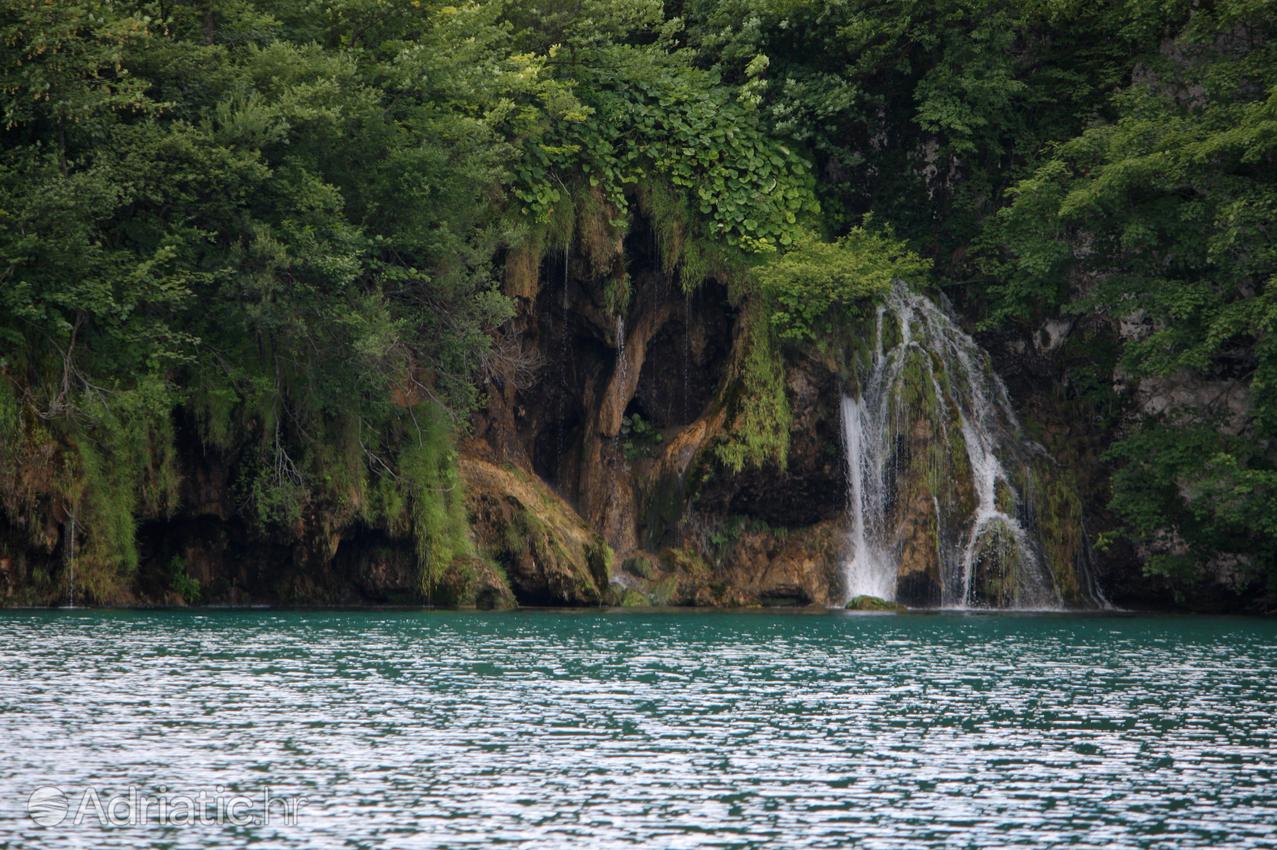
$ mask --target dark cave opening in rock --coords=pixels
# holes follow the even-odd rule
[[[642,402],[640,398],[636,396],[629,403],[625,409],[624,414],[625,418],[631,418],[638,417],[651,422],[656,422],[653,416],[648,410]]]
[[[572,480],[569,469],[572,465],[571,460],[578,453],[582,435],[582,420],[579,408],[571,407],[561,415],[546,422],[533,439],[531,457],[534,472],[556,490],[562,491],[565,482]]]
[[[633,401],[654,426],[663,430],[687,425],[699,417],[712,400],[723,378],[731,348],[735,311],[728,301],[725,287],[711,281],[707,281],[686,297],[652,339],[643,365]]]

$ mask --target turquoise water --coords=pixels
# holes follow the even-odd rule
[[[720,613],[160,612],[0,612],[0,847],[61,848],[262,846],[308,848],[504,846],[545,847],[1156,847],[1273,847],[1277,841],[1277,623],[1258,620],[1130,617]],[[264,785],[275,799],[267,822],[186,821],[173,815],[183,797],[256,797]],[[128,792],[141,800],[168,801],[168,816],[129,814]],[[118,825],[103,824],[84,800],[95,795],[104,807],[117,800]],[[44,786],[36,810],[51,826],[30,819],[27,798]]]

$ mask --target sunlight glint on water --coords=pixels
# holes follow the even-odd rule
[[[306,848],[374,846],[821,847],[915,848],[928,846],[1260,848],[1277,842],[1277,624],[1262,621],[1061,616],[900,616],[686,613],[88,612],[0,613],[0,847],[260,846]],[[303,794],[313,800],[296,826],[79,828],[38,826],[25,816],[26,798],[37,786],[189,789],[267,784],[278,794]]]

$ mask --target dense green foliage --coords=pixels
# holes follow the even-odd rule
[[[1076,329],[1064,392],[1112,436],[1114,537],[1142,546],[1153,570],[1187,580],[1223,557],[1242,575],[1277,574],[1277,347],[1277,239],[1277,9],[1271,0],[1148,3],[1141,0],[904,0],[546,0],[530,5],[498,0],[7,0],[0,22],[0,508],[8,527],[35,539],[59,527],[89,596],[111,599],[136,568],[138,519],[163,516],[182,500],[182,464],[211,453],[234,468],[234,508],[257,527],[288,535],[322,511],[414,535],[426,592],[448,563],[469,553],[453,442],[480,400],[476,379],[491,363],[493,333],[513,312],[496,283],[502,255],[579,247],[604,283],[608,310],[620,314],[631,296],[621,240],[641,216],[655,234],[662,267],[688,292],[712,275],[729,284],[743,320],[727,434],[715,451],[727,470],[785,460],[790,419],[782,362],[786,348],[824,344],[896,277],[942,285],[987,330],[1028,335],[1061,316]],[[181,595],[199,593],[175,570]]]
[[[598,187],[614,212],[610,224],[623,231],[628,213],[627,188],[652,184],[668,186],[703,217],[704,236],[746,253],[768,252],[795,242],[800,232],[800,218],[809,218],[816,210],[807,163],[759,131],[758,124],[709,74],[689,66],[684,56],[622,45],[592,51],[588,64],[570,64],[575,104],[546,136],[527,146],[525,165],[520,168],[514,194],[525,203],[525,212],[535,220],[548,220],[567,186],[584,176],[591,187]]]
[[[989,229],[1006,252],[992,264],[994,317],[1014,321],[1050,313],[1104,316],[1120,323],[1119,379],[1135,388],[1138,420],[1108,453],[1117,464],[1112,505],[1138,540],[1150,546],[1149,569],[1191,579],[1210,560],[1223,559],[1242,577],[1277,570],[1277,473],[1270,441],[1277,435],[1277,264],[1277,7],[1270,3],[1223,3],[1196,11],[1174,40],[1146,59],[1130,85],[1112,98],[1120,116],[1051,149],[1031,175],[1015,186],[1009,203]]]
[[[910,251],[904,244],[886,236],[857,227],[836,242],[805,241],[786,254],[760,266],[757,276],[772,305],[770,320],[780,337],[786,341],[801,342],[827,338],[863,305],[884,294],[896,279],[924,280],[930,264]]]
[[[999,192],[1047,141],[1068,137],[1109,110],[1104,98],[1128,76],[1135,54],[1154,45],[1169,17],[1182,13],[1157,5],[1116,0],[1012,3],[1005,0],[827,0],[687,0],[688,40],[765,114],[775,132],[799,145],[816,163],[827,219],[839,232],[858,223],[862,214],[873,212],[948,265],[998,203]]]

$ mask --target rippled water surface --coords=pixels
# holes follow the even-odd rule
[[[1257,620],[1131,617],[674,613],[200,612],[0,612],[0,847],[443,847],[464,846],[835,847],[1272,847],[1277,845],[1277,624]],[[101,825],[83,804],[90,788],[100,801],[185,795],[258,795],[264,785],[278,799],[306,798],[290,823],[280,807],[268,823],[184,822]],[[61,822],[42,827],[28,816],[28,797],[41,786],[61,790],[67,809]]]

